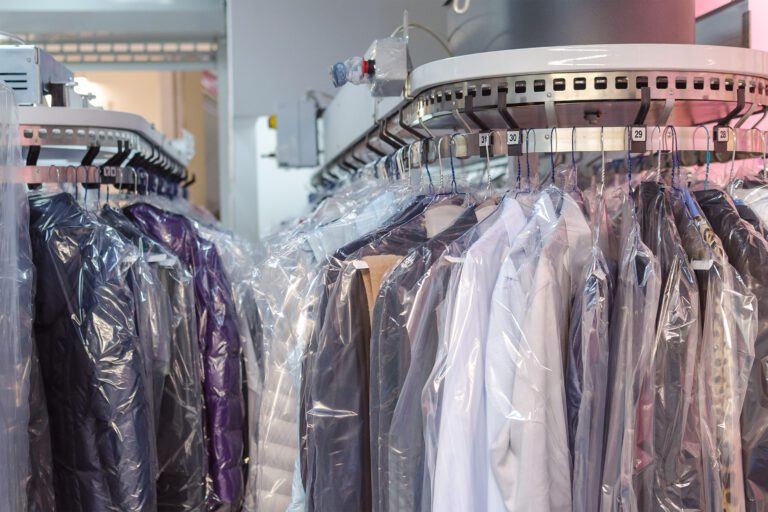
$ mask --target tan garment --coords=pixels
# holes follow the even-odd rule
[[[394,255],[375,255],[363,257],[363,261],[366,263],[368,268],[361,270],[367,298],[370,318],[372,319],[375,301],[382,282],[388,273],[402,260],[402,256]]]

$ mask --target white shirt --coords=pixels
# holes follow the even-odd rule
[[[436,463],[432,489],[433,511],[486,512],[488,454],[486,449],[485,434],[484,347],[490,309],[491,294],[505,252],[525,224],[525,216],[519,204],[511,198],[505,198],[499,218],[466,252],[461,273],[454,276],[458,279],[452,307],[446,320],[445,336],[447,340],[448,356],[443,384]]]
[[[498,277],[492,301],[486,356],[486,377],[488,438],[490,458],[489,497],[488,510],[533,511],[563,511],[571,509],[570,457],[568,443],[564,381],[564,349],[567,342],[570,306],[575,280],[579,279],[587,261],[592,240],[590,228],[576,203],[569,197],[564,197],[561,216],[557,219],[548,194],[544,193],[534,209],[534,214],[508,253]]]

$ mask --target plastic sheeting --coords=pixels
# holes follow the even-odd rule
[[[177,256],[192,271],[199,338],[203,359],[204,381],[203,388],[206,410],[206,431],[208,446],[208,473],[213,490],[208,499],[210,507],[236,508],[240,506],[243,495],[243,481],[244,405],[242,385],[241,348],[238,318],[231,294],[231,287],[215,245],[199,235],[190,220],[178,214],[171,213],[146,203],[137,203],[126,207],[124,211],[143,232]]]
[[[156,509],[154,445],[152,414],[143,348],[135,324],[136,306],[129,282],[131,269],[139,257],[138,251],[115,232],[84,211],[70,194],[31,196],[31,230],[35,266],[38,272],[35,317],[35,333],[50,419],[57,510],[120,510],[143,511]]]
[[[245,491],[245,502],[249,507],[255,501],[257,490],[256,478],[257,474],[256,467],[260,459],[258,451],[259,427],[259,417],[264,379],[263,342],[263,330],[257,303],[259,278],[256,262],[255,248],[248,242],[228,232],[197,223],[196,228],[201,235],[215,245],[231,286],[231,293],[237,314],[246,380],[246,388],[244,392],[247,397],[247,424],[246,435],[248,466],[248,476]]]
[[[643,244],[632,201],[628,199],[623,201],[623,212],[621,218],[621,243],[617,285],[611,321],[611,350],[609,360],[609,408],[601,493],[601,512],[645,510],[638,507],[638,477],[652,465],[654,458],[652,447],[647,445],[654,419],[652,415],[653,394],[652,383],[652,348],[659,302],[661,283],[659,263],[648,247]]]
[[[677,230],[665,187],[655,182],[648,181],[640,184],[636,194],[638,214],[642,239],[658,259],[661,272],[661,302],[656,324],[656,333],[652,354],[654,404],[649,409],[653,415],[654,421],[652,433],[642,431],[640,442],[644,449],[652,450],[646,465],[640,472],[635,490],[640,510],[673,509],[701,510],[705,507],[702,487],[701,440],[696,372],[700,331],[700,310],[697,280],[685,253]]]
[[[158,466],[157,489],[159,511],[204,511],[206,492],[205,483],[207,463],[203,430],[203,411],[201,354],[197,340],[197,327],[191,275],[172,254],[146,236],[119,210],[105,205],[100,214],[101,218],[138,247],[152,271],[151,277],[159,295],[160,312],[151,321],[168,336],[166,349],[159,342],[166,341],[163,336],[153,336],[153,375],[161,381],[152,384],[156,410],[155,416]],[[166,323],[158,324],[165,318]]]
[[[323,283],[323,263],[341,246],[376,228],[383,218],[388,218],[397,211],[407,195],[398,193],[397,187],[381,188],[381,183],[369,183],[364,179],[347,189],[339,191],[319,205],[311,217],[297,227],[267,241],[266,258],[260,263],[259,304],[264,332],[264,357],[265,383],[259,421],[259,454],[255,503],[250,501],[252,494],[248,493],[245,509],[264,511],[304,510],[304,497],[299,460],[299,420],[302,359],[315,324],[318,301]]]
[[[571,507],[571,479],[564,374],[565,351],[569,341],[569,322],[573,297],[584,289],[583,273],[590,256],[592,233],[578,203],[558,191],[543,191],[526,225],[510,246],[493,289],[485,362],[485,391],[487,398],[487,447],[491,466],[488,495],[488,510],[530,509],[541,510],[565,510]],[[443,411],[443,424],[452,421]]]
[[[603,198],[598,196],[594,213],[591,218],[595,231],[588,262],[582,274],[583,288],[576,292],[571,310],[569,340],[567,354],[566,389],[569,443],[572,468],[572,490],[573,510],[577,512],[587,512],[599,510],[607,403],[610,344],[610,327],[611,309],[614,298],[615,278],[600,245],[608,235],[605,231],[607,223]]]
[[[746,493],[746,511],[765,510],[768,506],[768,482],[764,469],[768,463],[766,452],[768,445],[768,402],[766,398],[765,364],[768,359],[768,312],[766,308],[758,307],[757,337],[755,343],[755,354],[741,416],[743,464]],[[740,218],[735,206],[722,190],[696,191],[695,197],[715,233],[720,239],[730,262],[739,273],[744,282],[757,299],[758,304],[768,304],[768,244],[750,223]],[[725,443],[722,447],[728,449],[727,454],[733,452]]]
[[[411,336],[409,330],[409,320],[427,312],[414,310],[415,300],[432,264],[447,247],[451,243],[478,222],[474,209],[470,208],[465,211],[453,225],[430,240],[408,253],[401,263],[395,267],[382,283],[373,309],[370,360],[370,425],[373,510],[384,511],[401,506],[396,494],[390,494],[388,469],[389,453],[389,432],[398,397],[409,369],[411,348],[415,340]],[[388,506],[389,498],[395,499],[395,504]]]
[[[460,255],[489,229],[499,217],[503,208],[499,207],[474,227],[470,229],[449,246],[423,277],[419,291],[414,299],[411,315],[407,320],[409,335],[414,342],[410,349],[410,360],[392,417],[389,432],[388,464],[385,471],[389,497],[387,502],[389,510],[431,510],[431,496],[424,434],[425,416],[422,411],[422,392],[434,367],[443,326],[445,303],[450,297],[448,289],[453,270],[462,263]],[[428,466],[434,467],[434,462]]]
[[[464,210],[459,199],[449,198],[430,205],[425,212],[397,226],[381,237],[360,248],[339,264],[338,278],[329,290],[324,317],[306,377],[311,394],[306,402],[307,434],[307,510],[369,510],[372,505],[369,426],[369,392],[371,313],[382,281],[409,251],[450,226]]]
[[[682,243],[697,277],[701,301],[702,330],[698,366],[698,410],[701,420],[701,441],[703,477],[702,484],[707,506],[704,510],[743,510],[745,506],[741,443],[739,418],[754,357],[754,343],[757,321],[757,304],[755,298],[729,263],[721,242],[714,233],[690,193],[685,190],[680,193],[673,191],[670,195],[672,207]]]
[[[32,331],[34,276],[28,228],[29,219],[24,186],[13,182],[14,173],[11,166],[21,165],[21,152],[18,137],[19,130],[13,91],[0,84],[0,238],[0,326],[0,380],[0,459],[3,463],[0,472],[0,510],[27,511],[27,486],[32,474],[30,466],[30,428],[36,428],[30,424],[29,396],[32,347]]]

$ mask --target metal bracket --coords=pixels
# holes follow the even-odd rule
[[[39,158],[41,147],[38,145],[29,146],[26,161],[26,166],[36,166]]]
[[[89,147],[81,162],[81,165],[86,166],[90,166],[92,165],[100,150],[100,145],[94,145]]]
[[[738,122],[734,126],[734,128],[740,128],[754,113],[758,106],[756,103],[752,103],[745,113],[741,117]]]
[[[489,129],[487,125],[480,119],[474,111],[474,98],[476,97],[477,91],[475,87],[471,87],[467,89],[467,93],[465,97],[464,110],[465,115],[482,131],[488,131]]]
[[[558,126],[558,122],[557,118],[555,102],[550,100],[544,102],[544,106],[547,123],[547,128],[553,128]]]
[[[739,116],[744,107],[746,103],[745,92],[745,88],[739,88],[737,91],[737,104],[735,108],[725,117],[716,122],[717,126],[722,126],[729,125],[732,120]]]
[[[401,128],[409,133],[414,136],[417,140],[421,140],[425,138],[421,133],[406,124],[403,119],[403,110],[401,109],[398,115],[398,123]]]
[[[671,97],[665,99],[665,104],[657,122],[660,126],[664,126],[667,124],[675,105],[676,99]]]
[[[650,94],[650,88],[646,86],[641,88],[641,104],[634,121],[632,125],[639,126],[645,125],[645,121],[649,112],[650,108],[651,99]]]
[[[382,123],[383,133],[392,140],[400,145],[400,147],[406,146],[408,144],[404,140],[390,132],[388,129],[388,121],[385,119]]]
[[[366,133],[365,144],[366,148],[372,152],[373,153],[380,157],[382,157],[386,156],[386,153],[378,149],[371,145],[370,140],[370,133],[368,133],[367,135]]]
[[[768,114],[768,106],[764,106],[761,110],[755,113],[756,114],[762,114],[758,121],[753,124],[752,129],[754,129],[758,127],[765,119]]]
[[[474,131],[466,121],[461,114],[458,109],[454,109],[452,112],[454,118],[461,124],[464,129],[465,132],[470,133]]]
[[[509,129],[512,130],[519,129],[519,125],[511,115],[507,108],[507,102],[508,86],[504,85],[500,85],[497,91],[498,101],[497,110]]]
[[[403,141],[397,139],[390,137],[385,128],[386,124],[386,119],[380,125],[378,135],[380,140],[381,140],[388,144],[395,149],[398,149],[407,144]]]

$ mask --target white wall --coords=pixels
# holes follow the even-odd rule
[[[257,117],[273,113],[278,103],[300,98],[310,89],[333,93],[327,69],[335,62],[354,55],[361,55],[374,39],[388,36],[402,21],[403,9],[408,9],[411,22],[424,24],[443,34],[445,27],[445,11],[438,0],[229,0],[227,48],[231,123],[229,127],[230,143],[228,150],[230,165],[229,173],[222,171],[222,217],[225,223],[249,237],[256,238],[280,216],[273,212],[288,210],[299,213],[306,205],[306,194],[296,194],[296,184],[300,179],[293,171],[273,169],[269,171],[255,165],[258,153],[256,124]],[[413,31],[411,35],[412,56],[415,65],[445,57],[444,51],[426,35]]]

